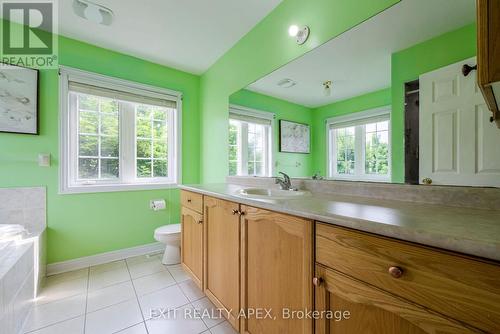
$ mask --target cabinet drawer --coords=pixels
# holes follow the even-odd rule
[[[496,332],[500,326],[500,266],[494,263],[474,259],[404,242],[389,239],[321,223],[316,223],[316,252],[317,262],[426,307],[440,313],[488,332]],[[401,269],[401,276],[397,278],[399,271]]]
[[[188,191],[182,190],[181,191],[181,205],[197,212],[202,213],[203,211],[203,196],[200,194]]]

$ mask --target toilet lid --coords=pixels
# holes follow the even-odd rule
[[[180,233],[181,231],[181,224],[172,224],[168,225],[165,225],[155,229],[155,234],[169,234]]]

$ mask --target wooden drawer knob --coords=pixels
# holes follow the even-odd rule
[[[313,285],[316,286],[320,286],[322,284],[323,280],[323,278],[319,277],[314,277],[313,280]]]
[[[187,199],[187,202],[190,203],[193,201],[191,199]]]
[[[235,209],[233,209],[232,212],[233,215],[239,214],[239,210]]]
[[[390,275],[394,278],[400,278],[403,274],[403,269],[399,267],[395,266],[391,266],[388,271]]]

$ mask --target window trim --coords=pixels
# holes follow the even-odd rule
[[[59,194],[89,193],[155,189],[176,188],[182,179],[182,93],[180,92],[98,74],[68,67],[60,66],[59,73]],[[70,112],[69,85],[70,81],[87,84],[106,89],[111,89],[155,98],[168,99],[176,102],[176,111],[174,115],[174,143],[168,145],[174,148],[173,158],[175,162],[174,176],[169,180],[151,178],[144,182],[125,183],[101,182],[97,184],[72,184],[70,179],[73,167],[71,155],[74,143],[71,143],[74,124],[71,121]],[[132,136],[131,131],[123,130],[119,134],[121,140],[122,135]],[[134,160],[133,164],[136,164],[135,157],[122,156],[122,160]],[[125,117],[120,117],[120,123],[122,126]],[[119,150],[123,154],[121,145]],[[123,169],[120,164],[120,173]]]
[[[382,106],[384,107],[375,108],[350,114],[328,118],[325,122],[326,136],[326,164],[327,176],[331,179],[355,181],[390,182],[392,177],[392,168],[391,170],[392,158],[391,125],[392,124],[391,113],[391,106]],[[385,120],[389,121],[388,130],[388,141],[389,145],[388,154],[388,171],[387,175],[383,175],[369,174],[365,173],[365,169],[366,135],[364,127],[360,127],[359,125],[370,123],[370,119],[377,120]],[[355,150],[355,173],[350,175],[338,174],[336,170],[337,156],[335,150],[336,142],[332,126],[336,125],[340,128],[354,126],[355,128],[355,148],[358,147],[362,149]]]
[[[267,165],[268,174],[263,177],[269,177],[274,175],[274,160],[275,140],[274,133],[276,116],[275,113],[263,111],[234,104],[229,104],[229,120],[231,119],[230,115],[233,114],[250,117],[257,118],[270,121],[270,125],[269,130],[267,134],[268,140],[268,151],[269,152],[265,153]],[[246,164],[247,150],[247,141],[243,140],[243,131],[241,131],[238,140],[241,144],[242,148],[242,160],[241,164],[242,166]],[[238,174],[233,176],[254,176],[252,175],[245,174],[240,171],[240,166],[238,166]],[[236,119],[235,119],[237,121],[241,121]]]

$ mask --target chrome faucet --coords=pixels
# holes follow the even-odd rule
[[[276,178],[275,183],[280,185],[280,189],[283,190],[296,190],[291,188],[291,182],[290,177],[286,174],[282,172],[280,172],[278,173],[283,175],[283,178],[277,177]]]

